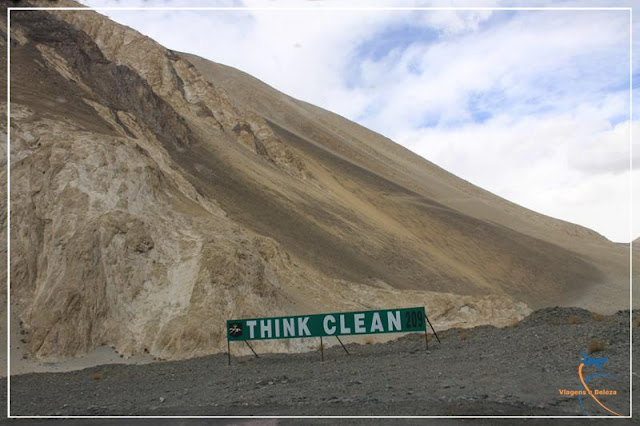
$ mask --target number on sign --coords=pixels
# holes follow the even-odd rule
[[[424,325],[422,312],[416,311],[411,311],[409,312],[405,312],[406,323],[406,327],[409,328],[418,328],[418,327],[422,328]]]

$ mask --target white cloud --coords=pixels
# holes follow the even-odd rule
[[[612,129],[599,133],[589,135],[584,139],[573,146],[572,154],[569,160],[569,165],[574,168],[582,171],[583,173],[595,175],[605,173],[615,173],[628,172],[630,168],[631,147],[629,142],[630,138],[630,122],[626,121],[617,125]],[[633,152],[633,165],[634,169],[640,168],[640,152],[637,150]],[[636,121],[633,124],[633,132],[640,135],[640,122]]]
[[[462,11],[445,10],[441,11],[436,11],[427,14],[423,14],[423,20],[425,25],[443,31],[446,36],[477,30],[480,24],[491,16],[492,11],[488,10],[476,11]]]
[[[424,129],[403,134],[398,137],[399,142],[455,174],[513,202],[547,215],[583,225],[595,230],[615,241],[629,241],[629,125],[624,122],[611,129],[606,123],[568,116],[524,119],[514,123],[499,117],[480,125],[474,124],[454,129]],[[640,163],[640,146],[634,152],[636,169]],[[633,122],[634,132],[640,136],[640,122]],[[640,224],[636,224],[633,235],[640,235]]]
[[[409,126],[418,127],[422,117],[431,116],[442,122],[457,122],[471,117],[468,102],[473,95],[487,93],[489,105],[493,113],[506,112],[516,116],[528,113],[527,108],[536,106],[551,108],[561,111],[573,107],[572,102],[579,101],[586,96],[597,97],[609,78],[620,78],[619,65],[610,59],[623,60],[629,55],[624,43],[628,36],[620,26],[625,24],[623,14],[602,17],[590,12],[570,21],[569,14],[562,12],[534,12],[535,19],[525,12],[502,25],[477,33],[467,34],[463,37],[445,38],[435,43],[422,45],[418,42],[400,57],[376,62],[368,61],[363,62],[361,80],[365,88],[375,87],[386,106],[364,121],[390,137]],[[410,64],[417,64],[422,71],[418,74],[409,72]],[[609,19],[606,24],[600,24],[603,18]]]

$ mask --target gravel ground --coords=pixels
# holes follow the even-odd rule
[[[629,415],[629,311],[622,311],[612,316],[598,317],[582,309],[550,308],[534,312],[517,326],[500,329],[488,326],[439,332],[441,343],[431,339],[426,353],[424,335],[410,334],[390,343],[365,345],[349,344],[349,356],[338,346],[325,350],[325,362],[320,362],[320,353],[286,354],[265,354],[258,358],[249,357],[235,358],[230,368],[225,354],[183,361],[138,365],[107,365],[66,373],[46,373],[19,375],[11,378],[11,414],[28,416],[101,415],[228,415],[333,416],[458,415],[583,415],[577,397],[560,395],[559,389],[578,390],[580,355],[592,341],[604,342],[605,348],[592,356],[610,358],[604,365],[604,371],[617,377],[597,377],[588,382],[592,389],[616,390],[616,395],[598,397],[607,407],[624,415]],[[610,415],[587,395],[583,404],[589,415]],[[595,366],[586,366],[584,372],[587,376],[597,372]],[[640,327],[633,330],[637,354]],[[633,390],[638,396],[637,375]],[[462,420],[451,419],[452,424],[461,424]],[[305,424],[316,424],[308,418]]]

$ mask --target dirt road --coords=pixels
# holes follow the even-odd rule
[[[536,311],[516,326],[500,329],[488,326],[439,332],[441,343],[431,339],[427,353],[423,335],[413,334],[385,344],[348,345],[349,356],[338,346],[325,350],[325,361],[321,362],[319,352],[296,354],[266,354],[258,358],[247,356],[235,359],[229,368],[225,354],[184,361],[136,365],[106,365],[73,372],[18,375],[11,378],[11,414],[19,415],[288,415],[584,415],[578,396],[561,394],[560,390],[577,391],[582,385],[577,371],[581,361],[580,351],[587,352],[589,344],[603,343],[604,348],[591,356],[609,358],[603,365],[603,371],[613,376],[588,377],[600,371],[593,365],[584,366],[584,377],[591,389],[616,395],[595,395],[605,408],[624,415],[629,415],[629,311],[602,318],[580,309],[552,308]],[[588,415],[610,415],[590,395],[582,396],[582,404]],[[633,329],[637,349],[640,328]]]

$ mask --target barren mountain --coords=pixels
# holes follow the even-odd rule
[[[13,11],[11,15],[11,229],[11,316],[19,322],[29,357],[52,359],[81,354],[99,345],[109,345],[126,354],[148,352],[161,358],[186,358],[225,350],[225,318],[424,305],[436,328],[484,324],[505,325],[538,307],[564,305],[607,311],[628,308],[628,251],[590,230],[528,211],[458,178],[387,139],[341,117],[285,95],[242,72],[192,55],[170,51],[135,31],[88,11]],[[307,347],[304,341],[262,342],[260,350]]]

